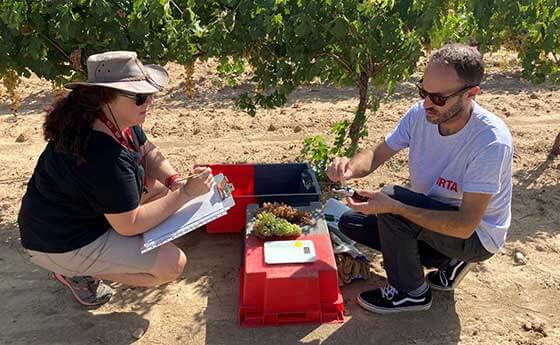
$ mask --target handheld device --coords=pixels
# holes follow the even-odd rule
[[[364,202],[368,200],[370,200],[369,199],[360,195],[355,192],[355,190],[350,187],[345,187],[333,188],[332,191],[343,197],[349,197],[353,199],[358,202]]]

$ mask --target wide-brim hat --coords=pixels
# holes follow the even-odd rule
[[[169,76],[166,70],[162,66],[152,64],[144,65],[140,62],[135,52],[127,51],[113,51],[89,56],[87,60],[88,80],[68,83],[63,86],[72,90],[79,86],[100,86],[124,91],[132,93],[150,94],[162,90],[169,82]]]

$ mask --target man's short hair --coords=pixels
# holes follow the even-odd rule
[[[465,84],[470,86],[479,85],[484,75],[484,64],[481,53],[474,47],[469,46],[457,43],[450,43],[437,50],[430,58],[430,62],[435,62],[451,66],[456,72],[461,80],[465,82]]]

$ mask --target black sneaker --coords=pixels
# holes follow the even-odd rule
[[[446,291],[450,291],[454,289],[460,282],[472,267],[474,263],[470,263],[463,261],[458,261],[453,265],[449,265],[444,269],[442,269],[428,273],[426,278],[429,284],[433,289]]]
[[[427,310],[431,307],[432,299],[431,289],[428,287],[424,293],[416,297],[411,296],[405,293],[401,293],[388,283],[385,287],[362,292],[357,298],[358,304],[365,309],[372,312],[383,314],[395,313],[407,311],[420,311]]]

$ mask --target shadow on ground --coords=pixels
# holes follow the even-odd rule
[[[80,306],[69,296],[66,290],[61,288],[47,278],[47,272],[31,264],[26,253],[20,245],[17,236],[6,236],[15,230],[3,227],[0,231],[3,235],[0,247],[0,276],[9,278],[0,280],[0,294],[2,298],[2,322],[0,322],[0,344],[110,344],[119,345],[132,344],[136,339],[131,335],[139,328],[146,330],[149,326],[149,321],[136,312],[114,312],[94,314]]]

